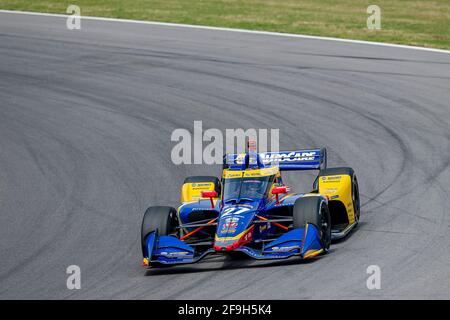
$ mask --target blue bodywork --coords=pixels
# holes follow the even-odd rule
[[[196,241],[186,241],[174,236],[158,236],[158,230],[153,231],[147,236],[144,251],[144,257],[148,259],[150,265],[164,264],[162,265],[194,263],[211,254],[221,254],[232,251],[242,252],[255,259],[283,259],[295,256],[305,258],[322,252],[323,248],[320,233],[316,225],[308,224],[301,228],[292,228],[292,214],[279,215],[280,212],[289,212],[294,205],[296,200],[305,195],[301,194],[288,194],[277,200],[266,192],[264,196],[258,197],[239,197],[235,199],[227,199],[223,196],[211,206],[210,200],[201,200],[184,204],[179,207],[178,214],[180,226],[185,234],[196,231]],[[276,153],[256,154],[252,163],[252,154],[246,154],[245,158],[240,159],[235,155],[227,155],[228,170],[241,170],[262,168],[276,165],[282,170],[299,170],[318,169],[324,162],[324,156],[321,150],[304,150],[287,153]],[[215,221],[201,230],[196,230],[199,226],[192,217],[196,215],[206,217],[201,222],[205,226],[206,220]],[[198,245],[203,240],[207,241],[206,245]],[[241,196],[241,188],[238,195]]]
[[[303,228],[294,229],[263,246],[263,248],[258,250],[245,245],[232,250],[236,252],[242,252],[253,258],[260,260],[279,259],[284,259],[294,256],[305,257],[306,252],[315,251],[319,252],[323,249],[321,244],[319,232],[313,224],[308,224]],[[210,248],[196,255],[195,249],[174,236],[157,236],[156,231],[150,234],[147,239],[147,255],[153,257],[149,262],[167,265],[170,264],[184,264],[197,262],[208,255],[218,253],[214,248]]]

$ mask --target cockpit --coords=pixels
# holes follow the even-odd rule
[[[266,196],[274,180],[274,175],[269,176],[251,177],[226,178],[224,179],[223,190],[223,199],[224,203],[239,203],[243,201],[252,201],[256,200],[261,199]]]

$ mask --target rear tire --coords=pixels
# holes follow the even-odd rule
[[[303,228],[307,223],[315,225],[319,230],[323,247],[325,252],[329,250],[331,242],[331,219],[329,210],[326,201],[322,197],[311,196],[309,197],[303,197],[296,200],[293,210],[293,224],[294,228]]]
[[[158,235],[162,236],[166,236],[175,231],[175,228],[177,224],[177,212],[175,208],[166,206],[152,206],[147,209],[145,213],[142,221],[141,230],[141,238],[142,252],[145,257],[146,239],[149,234],[154,231],[158,230]]]
[[[354,210],[356,219],[356,225],[357,225],[360,219],[360,204],[359,187],[357,178],[355,174],[353,174],[352,181],[352,197],[354,206]]]

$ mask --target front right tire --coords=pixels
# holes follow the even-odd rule
[[[325,200],[320,196],[306,196],[296,200],[293,210],[293,228],[303,228],[307,223],[315,225],[320,232],[322,245],[325,252],[329,250],[331,243],[331,218],[328,206]]]
[[[166,206],[152,206],[147,209],[145,213],[142,221],[141,230],[141,239],[142,253],[145,258],[146,240],[147,236],[152,232],[157,230],[159,236],[165,236],[170,234],[174,232],[177,224],[177,212],[175,208]]]

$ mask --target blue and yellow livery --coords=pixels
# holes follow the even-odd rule
[[[226,155],[221,179],[209,176],[186,177],[181,189],[181,204],[178,209],[164,206],[155,206],[147,209],[142,222],[141,240],[144,265],[153,267],[163,265],[194,263],[209,255],[222,255],[231,252],[242,252],[255,259],[284,259],[295,256],[305,259],[314,257],[327,252],[333,239],[345,237],[358,223],[360,212],[358,183],[353,169],[347,167],[327,168],[326,149],[311,149],[282,152],[231,154]],[[318,174],[313,184],[313,190],[307,193],[291,193],[290,188],[283,183],[281,172],[287,170],[317,170]]]

